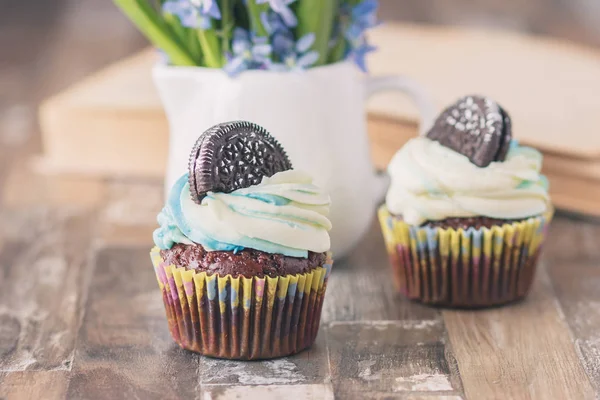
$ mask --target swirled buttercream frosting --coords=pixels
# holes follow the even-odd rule
[[[328,251],[330,247],[329,231],[332,226],[328,218],[330,197],[311,182],[312,178],[303,172],[292,170],[287,170],[268,177],[264,177],[260,183],[228,193],[208,192],[199,205],[193,201],[189,184],[189,175],[185,174],[176,182],[171,191],[166,205],[158,216],[159,228],[155,231],[153,236],[156,246],[162,249],[169,249],[176,243],[192,245],[199,244],[209,251],[230,251],[237,252],[246,248],[294,257],[307,257],[309,251],[319,253]]]

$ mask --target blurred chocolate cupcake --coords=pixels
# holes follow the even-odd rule
[[[548,182],[541,173],[542,155],[534,149],[521,146],[513,139],[510,117],[497,103],[487,97],[466,96],[443,112],[427,135],[410,140],[393,158],[388,168],[392,181],[384,204],[378,212],[398,289],[406,297],[429,304],[454,307],[483,307],[503,304],[525,297],[530,288],[541,248],[553,211],[548,194]]]
[[[171,190],[166,206],[157,217],[160,227],[154,233],[155,248],[150,252],[163,297],[170,331],[175,341],[183,348],[213,357],[244,360],[280,357],[296,353],[312,345],[317,335],[325,291],[332,264],[330,245],[329,196],[312,184],[312,177],[293,169],[287,156],[277,141],[259,126],[246,122],[232,122],[215,126],[201,136],[192,150],[188,172],[179,179]]]

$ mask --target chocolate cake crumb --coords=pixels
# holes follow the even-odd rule
[[[289,257],[279,254],[272,254],[252,249],[245,249],[236,253],[229,251],[207,251],[200,245],[192,245],[176,244],[169,250],[161,250],[161,256],[167,263],[201,272],[223,276],[230,274],[235,277],[240,275],[248,278],[256,276],[261,277],[267,276],[274,277],[292,274],[303,274],[323,265],[326,260],[326,253],[319,253],[309,252],[308,258]]]
[[[484,217],[465,217],[461,218],[448,218],[438,221],[428,221],[422,224],[421,227],[435,227],[444,229],[453,228],[454,230],[461,228],[465,230],[472,227],[476,229],[479,229],[483,227],[490,228],[494,226],[501,226],[507,224],[511,224],[518,222],[526,221],[528,219],[499,219]]]

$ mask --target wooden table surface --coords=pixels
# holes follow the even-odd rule
[[[559,214],[552,226],[532,293],[526,301],[504,308],[476,312],[433,309],[404,300],[393,291],[382,238],[376,223],[364,241],[347,259],[336,263],[329,285],[320,333],[314,348],[294,357],[262,362],[237,362],[208,359],[179,349],[170,339],[159,292],[148,256],[155,216],[162,205],[160,182],[98,181],[83,178],[47,176],[31,167],[31,156],[40,152],[35,108],[41,99],[100,67],[144,46],[144,41],[103,1],[38,2],[36,13],[26,13],[27,28],[0,20],[0,43],[4,62],[0,63],[0,315],[0,399],[224,399],[228,398],[359,399],[600,399],[600,223]],[[110,30],[97,22],[102,19],[111,21]]]

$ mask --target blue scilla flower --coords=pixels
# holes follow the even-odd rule
[[[273,11],[281,16],[286,25],[290,27],[295,27],[298,22],[294,12],[290,9],[289,5],[296,0],[256,0],[256,4],[261,4],[268,3]]]
[[[364,0],[350,9],[349,14],[350,19],[349,24],[346,28],[344,34],[347,40],[351,41],[355,41],[365,34],[366,30],[374,27],[379,24],[376,13],[377,13],[378,4],[378,0]]]
[[[273,53],[277,56],[287,55],[293,50],[295,43],[294,33],[285,23],[280,15],[272,11],[270,11],[261,13],[261,21],[266,31],[270,38],[273,48]]]
[[[163,10],[164,12],[178,16],[183,26],[190,28],[211,29],[211,18],[220,19],[221,15],[216,0],[167,0],[163,5]]]
[[[358,67],[364,72],[368,72],[366,61],[366,55],[378,49],[375,46],[369,45],[364,37],[362,39],[350,43],[350,48],[346,58],[353,60]]]
[[[203,14],[215,19],[221,19],[221,14],[216,0],[189,0],[192,4],[200,8]]]
[[[269,35],[272,35],[284,32],[288,33],[292,33],[290,28],[284,21],[281,16],[273,11],[270,10],[266,12],[262,12],[260,16],[261,22],[263,26]]]
[[[252,36],[249,32],[241,28],[235,28],[232,41],[232,54],[227,54],[227,63],[223,69],[232,77],[248,69],[267,69],[271,63],[270,56],[272,51],[272,47],[268,42],[268,38]]]
[[[284,38],[280,38],[280,43],[276,43],[277,36],[274,37],[273,45],[276,50],[276,54],[281,61],[281,63],[273,64],[270,67],[271,70],[278,71],[285,71],[289,70],[294,71],[304,70],[314,65],[319,60],[319,53],[313,50],[309,51],[315,41],[316,37],[314,33],[309,33],[300,38],[295,44],[292,40],[288,41]]]
[[[366,38],[365,34],[367,30],[376,26],[379,24],[376,14],[378,4],[378,0],[364,0],[353,7],[342,7],[342,13],[341,24],[338,28],[338,35],[342,34],[348,45],[348,50],[345,58],[353,59],[362,71],[367,72],[366,59],[366,55],[377,48],[368,44]]]

